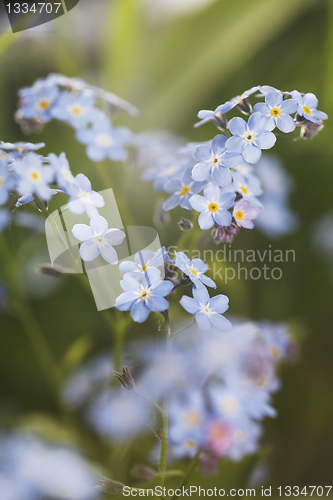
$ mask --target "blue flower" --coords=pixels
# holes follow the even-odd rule
[[[124,279],[120,283],[125,293],[121,294],[116,301],[116,308],[122,311],[126,311],[130,310],[132,319],[139,323],[143,322],[148,318],[150,311],[161,312],[168,309],[169,303],[164,297],[170,294],[174,287],[173,283],[169,281],[159,279],[159,275],[155,269],[147,269],[142,284],[136,280],[129,276],[125,276]]]
[[[58,186],[68,194],[73,190],[75,190],[76,180],[72,173],[65,153],[63,152],[58,157],[53,153],[49,154],[48,157],[49,162],[53,169],[55,174],[55,179]]]
[[[100,208],[104,206],[105,202],[100,194],[96,192],[91,190],[91,183],[85,175],[81,173],[75,177],[75,184],[71,188],[70,192],[69,205],[69,209],[72,213],[79,214],[86,212],[89,217],[92,218],[99,215],[96,207]]]
[[[21,160],[16,161],[13,166],[13,169],[18,176],[19,177],[17,190],[22,195],[31,194],[35,194],[40,197],[44,201],[48,201],[54,193],[54,190],[49,188],[49,184],[53,181],[54,175],[52,167],[43,165],[43,159],[38,155],[32,152],[30,152]]]
[[[191,210],[192,208],[189,202],[189,198],[193,195],[199,192],[203,189],[207,182],[194,182],[191,175],[192,167],[191,165],[190,167],[186,169],[180,179],[175,179],[167,181],[164,186],[164,190],[173,195],[169,199],[164,202],[163,207],[164,210],[167,211],[172,209],[179,205],[184,209]]]
[[[317,124],[320,120],[324,120],[328,118],[328,115],[325,113],[316,109],[318,105],[318,100],[313,93],[308,93],[303,96],[300,92],[296,91],[291,92],[292,98],[296,100],[298,104],[297,112],[299,116],[301,116],[310,121]]]
[[[19,119],[37,119],[44,123],[48,122],[52,119],[51,110],[59,95],[59,91],[57,87],[52,85],[48,86],[39,83],[28,89],[22,89],[19,93],[21,98],[19,111],[18,115]]]
[[[17,182],[16,178],[11,174],[8,168],[8,162],[4,159],[0,159],[0,206],[5,204],[8,200],[9,194],[16,186]]]
[[[194,154],[194,158],[199,162],[193,167],[192,174],[192,178],[196,181],[203,181],[207,180],[212,176],[214,182],[220,186],[228,186],[232,181],[232,177],[229,168],[235,167],[243,161],[241,154],[230,154],[225,148],[225,146],[227,139],[224,135],[218,134],[213,140],[211,147],[205,145],[201,145],[196,148]]]
[[[129,261],[124,261],[120,263],[119,268],[120,271],[123,276],[129,276],[135,279],[140,280],[144,277],[146,272],[148,268],[157,268],[163,265],[163,257],[162,248],[156,252],[154,256],[151,250],[143,250],[135,254],[135,262]]]
[[[265,103],[258,103],[253,107],[253,112],[259,112],[268,119],[265,126],[267,130],[272,130],[276,127],[284,133],[288,133],[294,131],[296,126],[294,119],[289,115],[296,112],[298,107],[297,101],[294,99],[283,100],[283,95],[279,92],[269,92],[266,96]]]
[[[77,130],[85,128],[94,118],[96,108],[94,108],[95,100],[95,96],[93,92],[89,91],[85,91],[78,95],[73,95],[71,92],[65,91],[61,93],[56,104],[52,107],[51,114],[55,119],[66,122],[71,126]]]
[[[210,299],[207,289],[203,286],[198,288],[195,285],[192,290],[193,298],[184,295],[179,302],[185,310],[194,316],[199,328],[203,330],[210,329],[212,324],[216,328],[225,330],[227,329],[231,329],[232,325],[222,314],[229,308],[229,300],[227,296],[221,294]]]
[[[261,158],[261,149],[269,149],[273,147],[276,141],[275,135],[271,132],[265,129],[267,120],[262,114],[256,112],[251,115],[247,123],[242,118],[236,117],[232,118],[229,123],[229,129],[233,136],[226,141],[226,149],[231,152],[238,153],[242,153],[245,160],[249,163],[255,163]]]
[[[203,262],[201,259],[197,258],[191,260],[187,257],[185,253],[181,252],[176,252],[176,258],[175,263],[178,268],[186,275],[190,278],[190,279],[197,287],[203,284],[210,287],[216,288],[215,282],[204,274],[208,269],[208,264]]]
[[[87,145],[87,149],[86,152],[89,159],[95,162],[103,161],[105,158],[109,158],[114,161],[123,161],[127,159],[127,152],[123,145],[129,143],[130,137],[130,131],[124,127],[113,128],[110,120],[107,119],[95,120],[92,127],[85,130],[79,130],[76,135],[77,140],[82,143]]]
[[[143,174],[142,179],[146,181],[153,181],[153,187],[158,191],[162,191],[167,182],[175,178],[179,178],[184,169],[187,169],[189,165],[189,159],[183,160],[185,159],[180,160],[172,156],[169,155],[157,161],[155,166],[146,170]]]
[[[33,152],[45,147],[45,143],[40,143],[32,144],[34,143],[16,142],[18,143],[1,142],[0,144],[0,148],[10,151],[11,152],[7,155],[11,159],[22,159],[24,155],[28,153],[29,152]]]
[[[123,241],[126,235],[123,231],[113,228],[108,230],[108,224],[105,218],[101,216],[96,216],[90,220],[90,227],[84,224],[75,224],[72,230],[73,235],[80,241],[83,242],[80,248],[80,254],[82,259],[89,262],[96,259],[100,253],[106,261],[111,264],[118,264],[118,256],[113,246],[120,245]]]
[[[229,226],[231,223],[231,215],[228,209],[232,206],[235,199],[235,193],[227,192],[222,194],[220,188],[213,183],[209,183],[204,190],[204,196],[198,195],[192,196],[189,201],[194,210],[201,212],[198,222],[201,229],[208,229],[216,223],[221,226]]]
[[[260,196],[263,192],[259,178],[253,174],[247,175],[247,179],[237,172],[235,172],[233,176],[234,181],[230,188],[239,193],[244,199],[257,206],[263,208],[260,202],[257,198],[257,196]],[[228,187],[225,189],[229,189],[229,185]]]

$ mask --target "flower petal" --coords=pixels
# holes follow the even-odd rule
[[[181,298],[180,303],[180,305],[188,312],[191,314],[193,314],[197,313],[200,309],[200,307],[197,301],[194,299],[185,295]]]
[[[144,322],[148,317],[150,312],[150,311],[146,306],[143,301],[139,300],[135,302],[131,308],[131,316],[134,321],[140,323]]]
[[[226,330],[230,330],[232,327],[232,325],[229,320],[228,321],[225,317],[218,314],[213,314],[210,319],[213,326],[219,329]]]
[[[239,117],[233,117],[229,122],[228,127],[232,135],[240,136],[244,134],[245,133],[247,129],[247,125],[244,119],[243,119]]]
[[[94,240],[86,240],[80,247],[80,252],[81,258],[85,261],[89,262],[92,261],[97,258],[100,253],[99,249],[97,245]]]
[[[91,229],[97,234],[99,235],[103,235],[108,229],[108,224],[105,218],[99,215],[98,216],[91,219],[90,224]]]
[[[93,232],[89,226],[85,224],[75,224],[72,229],[72,233],[76,239],[77,238],[79,241],[83,242],[87,240],[92,239],[94,235]]]
[[[108,263],[113,264],[117,264],[118,262],[118,256],[116,250],[110,245],[104,245],[100,247],[100,252],[102,256]]]

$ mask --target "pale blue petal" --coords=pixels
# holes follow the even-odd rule
[[[269,149],[273,147],[276,141],[276,137],[273,133],[268,131],[265,131],[258,134],[256,141],[257,144],[260,149]]]
[[[294,119],[289,115],[282,115],[278,117],[277,116],[276,124],[279,129],[280,130],[285,133],[289,133],[294,131],[296,127],[296,125]]]
[[[168,211],[174,208],[179,205],[181,197],[179,196],[181,195],[174,194],[166,200],[163,204],[163,206],[162,206],[164,211]]]
[[[220,197],[221,190],[220,189],[217,185],[211,182],[205,187],[204,191],[204,195],[207,200],[212,201],[217,201]]]
[[[194,299],[185,295],[181,298],[180,303],[180,305],[188,312],[191,314],[193,314],[197,313],[200,309],[200,307],[197,301]]]
[[[170,194],[172,194],[180,190],[182,185],[180,180],[178,179],[172,179],[174,180],[169,180],[164,186],[164,190]]]
[[[118,257],[117,253],[113,247],[109,245],[104,245],[100,247],[100,252],[102,256],[108,263],[113,264],[117,264],[118,262]]]
[[[221,195],[218,201],[219,208],[220,207],[221,207],[225,209],[229,209],[233,205],[236,195],[234,192],[226,192],[222,194]]]
[[[228,127],[232,135],[240,136],[244,134],[247,130],[247,126],[246,121],[239,117],[233,117],[229,122]]]
[[[153,255],[151,250],[141,250],[135,254],[135,261],[138,265],[142,266],[152,259],[152,257]]]
[[[140,323],[144,322],[148,317],[150,312],[150,311],[145,305],[143,301],[139,300],[135,302],[131,308],[131,316],[134,321]]]
[[[283,102],[280,107],[281,112],[289,114],[292,114],[296,112],[298,107],[298,104],[296,100],[294,99],[288,99],[284,101]]]
[[[240,153],[243,151],[244,143],[244,141],[242,137],[237,136],[233,136],[228,139],[226,143],[226,149],[231,152]]]
[[[219,135],[215,136],[212,142],[212,144],[211,149],[214,154],[221,154],[225,149],[225,144],[227,139],[226,136],[225,136],[221,134],[217,134]]]
[[[134,301],[137,300],[137,295],[134,291],[130,291],[128,292],[122,293],[121,295],[117,297],[115,305],[118,309],[122,311],[126,311],[130,309]]]
[[[253,112],[258,112],[265,116],[269,114],[270,110],[266,103],[259,102],[261,103],[256,103],[254,107],[253,108]]]
[[[114,245],[112,246],[120,245],[124,240],[126,236],[124,232],[118,229],[114,228],[112,228],[107,231],[104,236],[105,240],[107,241],[109,245]]]
[[[229,307],[229,300],[227,296],[221,294],[214,297],[210,300],[210,308],[214,311],[220,314],[224,313]]]
[[[218,167],[213,169],[212,176],[213,179],[216,184],[220,186],[228,186],[232,181],[232,177],[229,168],[221,166]]]
[[[283,101],[283,97],[281,93],[273,91],[268,93],[265,100],[267,104],[268,105],[273,108],[278,108]]]
[[[212,213],[207,210],[205,210],[200,214],[198,219],[198,223],[201,229],[204,230],[211,228],[214,224],[214,220],[212,214]]]
[[[248,124],[249,130],[256,132],[258,132],[264,130],[267,119],[268,118],[264,117],[261,113],[252,113],[252,114],[249,119]]]
[[[141,290],[141,286],[139,282],[134,279],[133,277],[126,275],[123,280],[120,281],[120,284],[122,288],[125,292],[131,291],[135,291],[138,292]]]
[[[124,261],[120,263],[119,268],[120,271],[122,275],[123,275],[130,272],[136,271],[138,269],[136,263],[129,261]]]
[[[209,159],[209,158],[211,154],[211,150],[209,146],[205,145],[201,145],[197,146],[194,152],[194,158],[199,162],[204,162]]]
[[[201,212],[207,209],[208,204],[207,199],[200,195],[193,195],[189,200],[190,205],[194,208],[193,209],[199,212]]]
[[[218,287],[217,286],[213,280],[207,276],[203,274],[201,274],[199,279],[201,280],[204,285],[214,288]]]
[[[174,288],[174,284],[170,281],[166,280],[161,280],[163,281],[156,282],[152,285],[151,289],[153,290],[154,294],[154,295],[164,297],[170,294]]]
[[[192,290],[193,296],[196,301],[200,304],[202,304],[206,305],[209,301],[210,299],[209,294],[205,286],[200,286],[198,287],[194,286]]]
[[[86,151],[87,155],[90,160],[95,162],[99,162],[103,161],[106,157],[106,150],[103,148],[93,145],[88,145]]]
[[[211,171],[212,166],[210,164],[206,163],[198,163],[193,167],[192,172],[192,176],[193,180],[198,181],[198,182],[206,180],[210,177]]]
[[[229,320],[228,320],[224,317],[218,314],[213,314],[210,319],[211,322],[213,326],[219,329],[224,330],[230,330],[232,327],[232,325]]]
[[[195,319],[198,325],[198,327],[202,330],[208,330],[211,328],[211,324],[209,318],[204,313],[200,312],[199,312],[195,314]]]
[[[77,238],[79,241],[83,242],[87,240],[92,239],[94,235],[93,232],[89,226],[85,224],[75,224],[72,230],[72,233],[76,239]]]
[[[152,296],[148,298],[146,302],[146,306],[151,310],[157,312],[161,312],[168,309],[169,307],[169,302],[164,298],[160,296]]]
[[[309,108],[317,108],[318,104],[318,100],[314,94],[312,93],[306,93],[303,99],[303,104]]]
[[[257,147],[255,145],[249,144],[244,147],[243,156],[245,160],[249,163],[253,164],[258,162],[261,156],[261,150]]]
[[[213,214],[214,219],[218,225],[224,226],[228,226],[231,224],[232,218],[231,213],[226,210],[219,210],[219,211]]]
[[[80,247],[80,252],[81,258],[85,261],[89,262],[92,261],[97,258],[100,253],[99,249],[95,242],[92,240],[86,240]]]
[[[90,226],[93,231],[97,234],[99,235],[103,235],[108,229],[108,224],[105,218],[99,215],[99,216],[92,218],[90,222]]]

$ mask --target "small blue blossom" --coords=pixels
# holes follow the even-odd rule
[[[229,129],[233,136],[226,141],[226,149],[231,152],[238,153],[242,153],[245,161],[249,163],[255,163],[261,158],[261,149],[269,149],[273,147],[276,141],[275,135],[271,132],[265,129],[267,120],[261,113],[253,113],[250,117],[247,124],[242,118],[236,117],[232,118],[229,123]]]
[[[48,122],[52,119],[51,110],[52,107],[55,103],[59,95],[58,87],[53,85],[47,86],[40,84],[27,89],[22,89],[19,93],[21,98],[20,102],[19,115],[19,119],[37,119],[44,123]]]
[[[118,256],[113,246],[120,245],[124,240],[126,235],[123,231],[114,228],[110,229],[108,228],[108,224],[105,218],[101,216],[96,216],[90,220],[90,227],[84,224],[76,224],[72,229],[72,233],[79,241],[83,242],[80,247],[80,254],[82,259],[89,262],[96,259],[101,254],[104,259],[111,264],[118,264]]]
[[[234,106],[228,101],[223,104],[218,106],[214,111],[208,110],[200,110],[197,116],[201,120],[195,124],[194,127],[198,127],[212,120],[219,128],[224,128],[226,123],[224,116],[224,114],[231,110]]]
[[[48,201],[54,193],[49,187],[49,184],[53,181],[54,175],[52,167],[43,165],[43,159],[38,155],[32,152],[30,152],[21,160],[16,161],[13,166],[13,169],[18,176],[18,185],[17,190],[22,195],[31,194],[35,194],[40,197],[44,201]]]
[[[260,202],[256,197],[262,195],[263,192],[259,178],[254,174],[250,174],[246,178],[237,172],[233,174],[234,181],[230,188],[241,195],[244,199],[257,206],[261,208],[262,206]]]
[[[91,128],[83,130],[79,130],[76,135],[77,140],[82,143],[87,145],[87,148],[86,152],[89,159],[95,162],[103,161],[105,158],[109,158],[114,161],[123,161],[127,159],[127,152],[123,145],[129,144],[130,136],[130,130],[124,127],[113,128],[110,120],[105,119],[103,120],[96,120]]]
[[[225,147],[227,139],[224,135],[219,134],[213,139],[211,147],[205,145],[201,145],[196,148],[194,154],[194,158],[199,162],[193,167],[192,174],[192,178],[196,181],[206,181],[212,176],[213,181],[220,186],[228,186],[232,181],[232,177],[229,168],[235,167],[244,161],[240,154],[230,154]]]
[[[49,154],[48,157],[49,162],[53,169],[54,170],[55,178],[57,185],[68,194],[74,189],[75,191],[75,185],[76,181],[70,169],[69,163],[64,152],[57,157],[54,153]]]
[[[153,187],[158,191],[164,190],[164,187],[168,181],[181,177],[183,171],[188,168],[189,164],[188,159],[180,159],[169,155],[160,159],[159,159],[153,167],[146,170],[145,171],[142,176],[142,179],[146,181],[153,181]]]
[[[169,281],[159,279],[159,275],[157,275],[156,270],[152,268],[148,268],[141,284],[136,280],[129,276],[125,276],[124,279],[120,283],[125,293],[121,294],[116,301],[116,308],[122,311],[126,311],[130,310],[132,319],[139,323],[143,322],[148,318],[150,311],[161,312],[169,308],[169,303],[164,297],[170,294],[174,287],[173,283]]]
[[[147,270],[148,269],[153,268],[157,269],[159,267],[163,265],[163,256],[162,249],[159,249],[154,256],[151,250],[143,250],[135,254],[135,262],[129,261],[124,261],[120,263],[119,268],[120,271],[123,276],[129,276],[137,280],[143,279]]]
[[[297,91],[291,92],[292,98],[296,100],[298,104],[297,112],[299,116],[301,116],[313,123],[317,123],[321,120],[326,120],[329,116],[325,113],[316,109],[318,105],[318,100],[316,96],[312,93],[308,93],[304,95]]]
[[[197,287],[203,284],[216,289],[216,285],[214,281],[205,275],[205,274],[208,269],[208,264],[203,262],[201,259],[197,258],[191,260],[187,257],[185,253],[181,252],[175,252],[176,257],[175,264],[185,275],[187,275],[190,279]]]
[[[230,192],[222,193],[220,188],[213,183],[209,183],[204,190],[204,196],[198,195],[192,196],[189,201],[194,210],[201,212],[198,222],[201,229],[208,229],[216,223],[221,226],[229,226],[231,223],[231,215],[228,209],[232,206],[235,199],[235,193]]]
[[[37,144],[32,143],[18,142],[17,143],[1,142],[0,144],[0,148],[10,151],[11,152],[7,155],[11,159],[22,159],[23,156],[29,152],[33,152],[43,148],[44,146],[45,148],[45,143],[35,143]]]
[[[192,208],[189,202],[189,198],[193,195],[199,193],[203,189],[207,182],[195,182],[191,176],[192,166],[188,167],[180,178],[181,179],[173,179],[166,182],[164,186],[164,190],[173,195],[169,199],[164,202],[163,207],[164,210],[167,211],[172,209],[179,205],[184,209],[191,210]]]
[[[0,206],[5,204],[8,200],[9,194],[16,186],[17,182],[16,178],[11,174],[8,168],[8,162],[4,159],[0,159]]]
[[[83,91],[80,95],[75,95],[67,90],[61,93],[57,103],[52,107],[51,113],[54,119],[66,122],[76,130],[80,130],[86,127],[88,123],[92,122],[96,113],[96,108],[94,107],[95,101],[95,94],[91,91]]]
[[[266,95],[265,103],[258,103],[253,107],[253,112],[258,112],[267,118],[266,129],[271,131],[276,127],[284,133],[288,133],[294,131],[296,126],[294,119],[289,115],[296,112],[298,107],[297,101],[294,99],[288,99],[284,100],[282,94],[279,92],[271,92]]]
[[[192,290],[193,298],[184,295],[179,302],[185,310],[194,316],[199,328],[203,330],[210,329],[212,324],[216,328],[226,330],[232,327],[231,323],[222,315],[229,307],[229,300],[227,296],[220,294],[210,299],[207,289],[203,286],[199,287],[194,286]]]
[[[99,208],[103,207],[105,203],[101,195],[91,189],[91,183],[85,175],[81,173],[75,177],[75,184],[71,186],[69,202],[69,209],[72,213],[79,214],[86,212],[89,217],[92,218],[99,215],[98,212],[97,207]]]

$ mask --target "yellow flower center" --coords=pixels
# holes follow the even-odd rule
[[[73,106],[72,109],[72,113],[77,116],[81,115],[82,113],[82,109],[78,106]]]
[[[237,220],[241,220],[243,219],[243,215],[242,210],[241,212],[240,210],[236,212],[235,215],[235,216]]]
[[[38,172],[36,171],[32,171],[31,174],[30,174],[33,181],[37,181],[39,178],[40,177]]]
[[[193,426],[197,426],[201,421],[200,415],[197,413],[193,411],[191,412],[189,412],[186,416],[186,421],[188,425]]]
[[[271,109],[271,115],[275,117],[278,117],[281,113],[279,109],[278,108],[275,108]]]
[[[183,196],[187,195],[190,191],[190,187],[188,186],[183,186],[180,191],[180,194]]]
[[[248,192],[247,188],[246,188],[243,186],[241,186],[240,190],[244,193],[242,194],[247,194]]]
[[[46,99],[41,99],[43,100],[40,100],[38,105],[41,110],[45,110],[49,109],[50,105],[50,101]]]
[[[197,271],[196,273],[195,269],[191,268],[189,268],[189,271],[195,276],[197,275]]]
[[[139,295],[139,299],[141,299],[143,301],[149,298],[150,294],[149,290],[148,289],[144,289],[140,291]]]
[[[147,264],[146,264],[142,266],[140,270],[143,274],[148,268],[150,266]]]
[[[306,114],[311,114],[311,111],[307,106],[303,106],[303,109]]]
[[[189,448],[194,448],[196,444],[194,440],[188,440],[187,439],[186,444]]]
[[[0,187],[1,187],[3,183],[3,180],[0,176]]]
[[[218,205],[215,203],[210,203],[208,207],[208,208],[210,212],[214,212],[218,211]]]
[[[280,356],[279,355],[280,353],[280,349],[277,347],[272,347],[270,350],[271,356],[274,357]]]
[[[260,377],[262,378],[259,378],[257,382],[257,386],[262,387],[264,387],[266,379],[265,381],[265,377]]]

